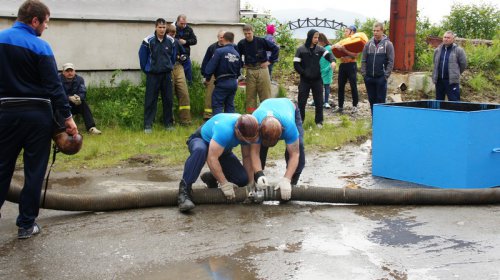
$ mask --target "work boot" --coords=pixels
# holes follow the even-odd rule
[[[208,188],[218,188],[218,184],[216,179],[211,172],[204,172],[200,177],[202,181],[206,184]]]
[[[187,185],[185,181],[183,180],[182,179],[179,185],[178,204],[180,212],[186,212],[194,208],[196,207],[192,201],[193,200],[192,195],[192,190],[191,185]]]

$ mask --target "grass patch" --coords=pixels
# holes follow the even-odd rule
[[[145,134],[141,131],[117,127],[111,128],[104,127],[102,136],[91,136],[84,133],[84,142],[82,150],[76,155],[70,156],[58,153],[55,170],[84,169],[94,169],[124,166],[143,166],[147,165],[160,166],[179,166],[183,164],[189,155],[185,142],[191,133],[201,124],[201,120],[197,120],[195,125],[187,126],[176,126],[175,130],[169,131],[161,129],[155,129],[152,134]],[[352,121],[346,116],[339,125],[325,124],[323,129],[316,128],[313,120],[304,124],[305,135],[304,139],[307,152],[318,151],[330,151],[349,142],[355,142],[370,135],[371,131],[370,121],[365,119]],[[283,158],[285,147],[284,141],[280,141],[277,146],[269,150],[269,159],[279,159]],[[241,158],[240,148],[235,148],[234,152]]]

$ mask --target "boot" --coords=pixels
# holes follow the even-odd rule
[[[206,184],[208,188],[218,188],[218,184],[216,179],[211,172],[204,172],[200,177],[202,181]]]
[[[183,180],[182,179],[179,185],[178,204],[180,212],[187,212],[192,209],[196,207],[195,206],[193,202],[191,185],[187,185],[185,181]]]

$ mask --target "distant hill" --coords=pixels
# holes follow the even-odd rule
[[[341,22],[346,25],[350,25],[354,23],[355,19],[358,19],[362,22],[366,21],[367,17],[361,14],[352,12],[335,9],[330,8],[322,11],[318,11],[313,9],[290,9],[276,10],[271,12],[271,15],[277,19],[281,22],[295,21],[298,19],[314,18],[334,20],[337,22]],[[312,28],[302,28],[293,31],[295,38],[299,38],[304,39],[307,37],[307,32]],[[327,28],[314,28],[326,34],[328,38],[335,38],[335,30]]]

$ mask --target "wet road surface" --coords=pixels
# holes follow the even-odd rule
[[[42,209],[38,220],[43,233],[28,240],[17,241],[15,221],[18,205],[6,201],[2,209],[0,224],[0,279],[337,279],[500,279],[500,206],[366,206],[292,202],[280,205],[276,202],[267,202],[263,205],[198,205],[190,215],[180,214],[176,207],[161,207],[108,212],[69,212]],[[361,187],[365,188],[414,187],[418,185],[370,176],[370,142],[358,146],[343,147],[340,151],[309,156],[300,184],[329,187]],[[145,169],[104,171],[89,175],[76,173],[54,175],[52,188],[78,193],[131,191],[148,188],[176,188],[182,169],[163,170]],[[284,172],[284,162],[277,160],[266,169],[267,177],[278,179]]]

